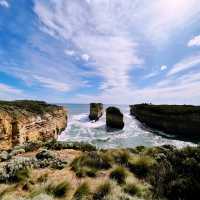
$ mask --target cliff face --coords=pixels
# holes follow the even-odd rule
[[[169,134],[172,134],[180,136],[189,137],[200,139],[200,107],[198,106],[176,105],[153,105],[143,104],[140,104],[136,105],[130,106],[130,111],[132,116],[133,115],[140,121],[150,127],[153,128],[163,131]]]
[[[56,138],[59,133],[67,126],[67,112],[63,107],[52,105],[47,104],[43,102],[29,101],[18,101],[14,102],[0,102],[0,149],[9,149],[16,145],[21,144],[28,141],[34,141],[38,140],[45,141],[49,139]]]

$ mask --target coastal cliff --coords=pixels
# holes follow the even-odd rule
[[[67,125],[67,114],[65,109],[61,106],[51,105],[44,102],[36,101],[16,101],[12,102],[0,101],[0,149],[9,149],[17,145],[23,144],[24,142],[41,140],[39,141],[45,141],[49,139],[57,138],[57,136]]]
[[[133,115],[140,121],[150,127],[153,128],[163,131],[169,134],[191,138],[198,139],[200,138],[200,106],[178,105],[161,105],[141,104],[137,104],[139,105],[134,105],[130,106],[130,111],[131,115]]]

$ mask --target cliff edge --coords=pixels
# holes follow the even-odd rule
[[[141,104],[136,104],[138,105],[134,105],[130,106],[130,111],[131,115],[133,115],[140,121],[150,127],[153,128],[166,132],[166,133],[189,138],[199,139],[200,137],[200,106],[180,105],[161,105]]]
[[[39,141],[45,141],[49,139],[56,138],[59,133],[64,130],[67,125],[67,112],[63,107],[55,105],[51,105],[44,102],[38,101],[29,101],[25,100],[23,101],[16,101],[10,102],[4,101],[0,101],[0,149],[9,149],[17,145],[23,144],[24,142],[41,140]]]

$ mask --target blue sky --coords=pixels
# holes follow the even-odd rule
[[[49,102],[62,102],[85,103],[96,101],[106,103],[129,104],[144,102],[178,104],[200,104],[200,4],[198,0],[99,0],[0,0],[0,99],[12,100],[17,99],[32,99],[45,100]]]

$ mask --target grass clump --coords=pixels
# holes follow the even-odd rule
[[[45,173],[41,175],[37,180],[38,183],[42,183],[47,182],[49,174],[47,173]]]
[[[73,200],[80,200],[87,199],[90,194],[90,188],[88,184],[89,183],[84,182],[86,183],[82,183],[76,190],[73,197]]]
[[[52,195],[57,198],[65,197],[67,193],[70,189],[70,184],[66,181],[62,181],[64,182],[61,182],[57,184],[50,184],[45,188],[45,192],[50,195]]]
[[[124,149],[116,152],[118,154],[114,155],[115,162],[118,164],[122,165],[127,166],[130,156],[130,153],[128,152],[129,151]]]
[[[30,170],[27,168],[23,168],[25,169],[21,169],[17,171],[16,171],[15,175],[12,180],[12,182],[23,182],[27,180],[30,176]]]
[[[151,170],[154,164],[155,164],[155,160],[149,156],[139,155],[141,156],[136,156],[129,161],[128,166],[131,172],[135,174],[140,178],[144,178],[147,177]]]
[[[110,174],[110,178],[114,180],[119,184],[124,184],[127,177],[127,172],[125,168],[121,167],[117,167],[117,168],[113,170]]]
[[[91,199],[96,200],[101,200],[103,199],[111,193],[111,188],[112,190],[110,182],[106,182],[101,185],[99,186],[98,187],[93,195],[93,198]]]
[[[132,196],[136,196],[134,195],[138,196],[141,196],[141,190],[139,186],[137,184],[133,183],[129,183],[125,185],[124,188],[124,192]]]
[[[105,155],[98,152],[88,152],[90,153],[86,153],[77,158],[75,158],[71,164],[71,169],[75,172],[78,177],[90,176],[93,177],[95,176],[97,171],[99,170],[108,169],[111,167],[110,161]]]

